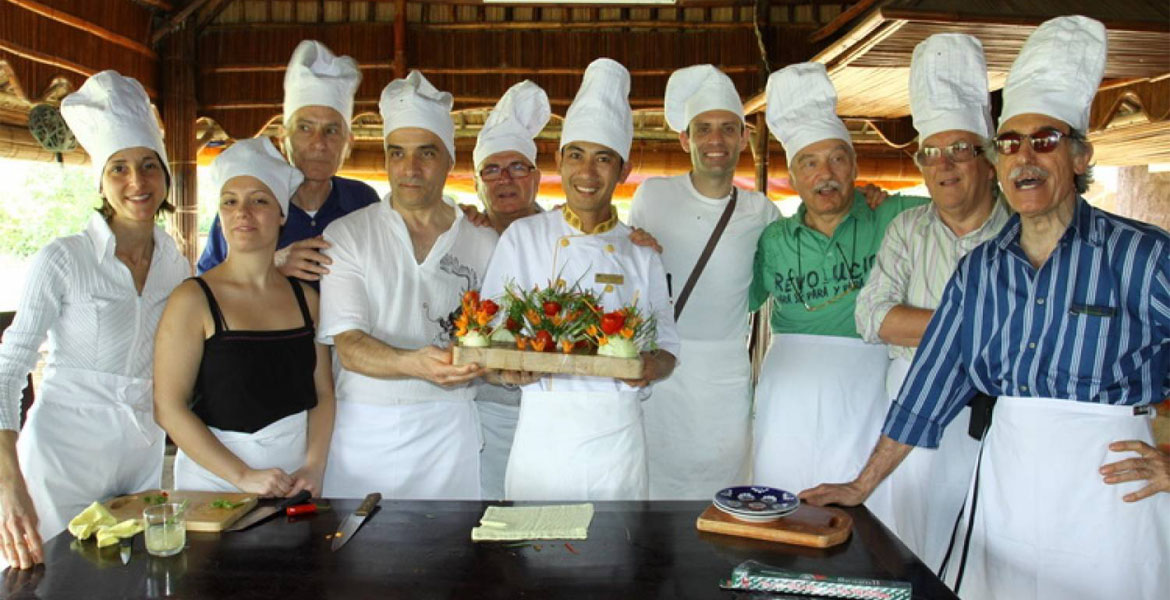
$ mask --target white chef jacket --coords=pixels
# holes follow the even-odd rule
[[[463,292],[479,288],[498,236],[492,229],[472,225],[450,198],[443,200],[455,209],[455,223],[437,239],[421,265],[415,259],[410,234],[401,216],[390,206],[389,197],[334,221],[323,234],[332,247],[325,251],[333,261],[321,284],[321,308],[317,334],[319,343],[332,345],[334,335],[357,329],[393,347],[414,351],[427,345],[447,346],[449,342],[439,323],[460,305]],[[476,393],[473,384],[445,387],[417,378],[378,379],[340,368],[335,370],[335,390],[338,401],[388,405],[438,401],[471,400]]]
[[[562,211],[550,211],[513,222],[501,236],[485,276],[481,296],[485,298],[503,297],[505,283],[513,282],[523,288],[544,287],[560,278],[571,286],[574,282],[598,295],[603,311],[612,311],[631,303],[637,296],[639,308],[657,319],[657,347],[678,357],[679,341],[673,318],[673,307],[669,300],[662,261],[654,250],[634,245],[629,239],[631,228],[620,223],[607,232],[587,235],[573,228],[565,221]],[[630,387],[618,380],[602,377],[554,375],[529,384],[526,389],[553,391],[631,391]],[[621,275],[622,284],[609,284],[596,281],[598,275]]]
[[[738,189],[736,206],[728,225],[691,294],[677,326],[679,335],[683,340],[732,340],[745,341],[748,335],[748,292],[752,279],[752,260],[761,231],[781,216],[775,205],[761,192]],[[706,197],[695,189],[688,173],[670,177],[655,177],[645,180],[635,192],[629,218],[631,226],[642,228],[654,236],[663,248],[661,258],[671,282],[672,299],[676,301],[729,200],[731,195],[716,199]]]

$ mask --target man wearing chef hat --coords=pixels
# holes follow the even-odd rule
[[[681,342],[681,361],[686,365],[655,386],[652,396],[644,403],[651,499],[708,498],[720,488],[747,483],[747,458],[750,450],[751,368],[747,352],[748,320],[748,291],[752,278],[751,256],[762,229],[779,217],[779,210],[761,193],[733,186],[736,164],[748,141],[740,97],[730,77],[710,65],[696,65],[675,71],[667,82],[664,110],[668,124],[679,133],[680,144],[691,157],[692,171],[678,176],[648,178],[636,190],[630,213],[631,225],[643,227],[664,245],[663,262],[668,274]],[[710,258],[702,268],[697,265],[704,253]]]
[[[536,166],[537,150],[534,138],[547,125],[551,112],[546,92],[532,81],[525,80],[510,87],[493,108],[478,136],[473,153],[476,190],[494,229],[501,234],[514,220],[540,213],[536,200],[542,174]],[[484,499],[504,499],[504,476],[519,413],[520,391],[514,386],[484,384],[478,388],[476,403],[484,439],[480,460],[482,495]]]
[[[519,423],[506,472],[505,497],[516,500],[614,500],[645,499],[648,494],[644,436],[637,388],[667,376],[674,366],[678,345],[661,259],[652,249],[635,246],[629,239],[630,229],[619,221],[612,205],[613,189],[629,175],[633,125],[628,99],[630,77],[624,66],[604,57],[593,61],[585,71],[581,87],[565,116],[557,162],[566,197],[563,208],[514,222],[502,235],[484,279],[483,297],[500,297],[509,281],[525,289],[560,280],[594,291],[604,307],[612,310],[637,301],[639,308],[657,319],[657,350],[643,352],[644,370],[641,380],[627,382],[601,377],[558,375],[519,379],[515,373],[502,373],[503,382],[523,384]]]
[[[1170,458],[1152,446],[1151,405],[1170,395],[1170,234],[1153,226],[1118,217],[1092,207],[1079,195],[1086,190],[1093,147],[1085,139],[1091,104],[1104,72],[1107,33],[1099,22],[1083,17],[1061,17],[1042,24],[1029,38],[1008,74],[994,157],[999,184],[1016,213],[1000,234],[962,259],[938,306],[865,470],[851,483],[821,486],[801,494],[809,502],[859,503],[916,446],[937,447],[947,426],[977,391],[999,398],[987,420],[974,480],[945,577],[963,598],[1162,598],[1170,587]]]
[[[873,446],[888,402],[883,389],[888,359],[884,346],[864,343],[856,329],[853,316],[855,297],[865,280],[888,223],[904,209],[926,203],[925,199],[894,196],[872,210],[853,185],[858,173],[849,132],[836,114],[836,93],[821,63],[800,63],[773,73],[768,80],[766,120],[786,151],[790,180],[803,202],[794,216],[769,224],[758,241],[749,304],[753,311],[771,298],[773,305],[771,328],[776,335],[764,361],[757,390],[753,452],[754,483],[796,491],[828,478],[853,476],[864,465],[858,454]],[[871,506],[882,518],[888,514],[888,505]]]
[[[329,224],[342,216],[378,201],[377,193],[364,182],[335,176],[350,152],[353,140],[350,124],[353,115],[354,95],[362,78],[355,61],[347,56],[337,57],[320,42],[305,39],[294,50],[285,74],[283,112],[283,146],[289,162],[304,173],[305,179],[292,198],[287,221],[281,232],[275,261],[283,274],[316,283],[328,270],[331,259],[321,252],[329,246],[320,236]],[[222,262],[229,251],[217,216],[209,233],[207,244],[197,264],[198,273],[203,273]]]
[[[910,68],[910,107],[920,146],[914,157],[932,197],[931,204],[911,209],[897,216],[888,227],[867,282],[858,295],[855,312],[857,329],[868,343],[887,343],[891,361],[886,377],[886,398],[896,398],[916,349],[960,257],[999,233],[1009,216],[1008,208],[996,198],[995,171],[987,157],[992,131],[987,73],[981,42],[966,34],[935,34],[916,46]],[[937,450],[917,449],[889,479],[893,516],[886,524],[928,565],[939,568],[965,495],[978,444],[959,427],[948,429]],[[960,422],[969,421],[970,408],[963,407]]]
[[[484,372],[475,365],[453,366],[441,322],[458,306],[464,291],[477,288],[498,236],[492,229],[472,226],[450,198],[443,197],[443,187],[455,157],[452,94],[438,91],[419,71],[412,71],[406,78],[394,80],[383,90],[379,106],[382,115],[387,174],[392,188],[385,200],[340,218],[324,232],[333,264],[321,283],[322,313],[317,335],[323,343],[335,345],[340,366],[336,379],[337,415],[324,486],[327,496],[362,497],[374,490],[393,498],[480,498],[479,465],[480,434],[473,401],[475,388],[469,383]]]

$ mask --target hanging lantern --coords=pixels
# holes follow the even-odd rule
[[[58,108],[50,104],[42,103],[33,106],[28,115],[28,127],[31,134],[44,149],[54,153],[59,164],[63,163],[63,153],[74,150],[77,145],[76,139],[63,118]]]

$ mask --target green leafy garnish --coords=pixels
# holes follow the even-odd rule
[[[236,502],[232,502],[228,500],[220,498],[217,498],[211,502],[210,507],[230,510],[243,505],[244,501]]]
[[[168,500],[167,496],[162,495],[147,495],[143,497],[143,501],[147,506],[165,504]]]

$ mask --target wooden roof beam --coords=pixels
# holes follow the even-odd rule
[[[153,59],[157,61],[157,54],[150,48],[140,42],[98,26],[83,19],[32,0],[7,0],[9,3],[53,21],[69,26],[111,43],[115,44]]]
[[[209,2],[209,0],[191,0],[185,7],[169,18],[165,24],[152,34],[151,39],[151,44],[156,44],[164,37],[184,24],[191,15]],[[215,0],[217,4],[219,0]]]

